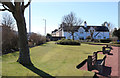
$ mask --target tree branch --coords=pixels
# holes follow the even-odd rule
[[[24,7],[24,2],[22,2],[22,7]]]
[[[3,3],[2,7],[3,5],[4,9],[9,10],[7,11],[13,12],[11,10],[6,7],[5,6]]]
[[[3,5],[8,7],[10,9],[7,11],[13,12],[14,10],[14,4],[13,6],[12,2],[1,2]]]
[[[0,9],[0,11],[5,11],[7,9]]]
[[[28,7],[30,5],[31,1],[32,0],[28,0],[30,1],[24,6],[24,9]]]
[[[21,2],[16,2],[15,0],[14,4],[16,9],[19,9],[20,7]]]
[[[21,7],[23,11],[24,9],[24,0],[23,1],[21,4]]]
[[[6,11],[13,12],[11,10],[7,8],[3,3],[2,5],[4,9],[0,9],[0,11],[3,11],[8,10]]]

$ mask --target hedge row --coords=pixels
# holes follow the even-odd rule
[[[57,43],[57,44],[66,45],[80,45],[80,42],[76,40],[68,39],[60,39],[62,40],[58,40]]]

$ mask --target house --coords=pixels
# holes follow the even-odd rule
[[[87,23],[85,20],[84,25],[85,26],[75,26],[69,27],[71,26],[66,26],[66,24],[64,23],[61,24],[59,28],[54,30],[54,32],[53,30],[51,35],[53,36],[60,37],[58,36],[65,37],[67,39],[72,39],[72,33],[71,35],[70,31],[74,31],[74,39],[77,40],[81,39],[85,40],[86,38],[90,36],[91,37],[94,39],[108,39],[109,37],[109,31],[107,23],[105,26],[91,26],[87,25]]]

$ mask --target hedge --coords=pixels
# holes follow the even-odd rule
[[[108,43],[112,41],[109,39],[101,39],[100,42],[104,43]]]
[[[58,40],[57,43],[57,44],[66,45],[80,45],[80,42],[76,40],[68,39],[60,39],[62,40]]]

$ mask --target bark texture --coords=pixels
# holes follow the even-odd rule
[[[30,58],[30,53],[28,45],[28,41],[27,34],[26,24],[24,16],[24,11],[21,9],[16,9],[16,10],[13,14],[14,18],[16,19],[18,31],[19,37],[19,44],[20,50],[18,51],[20,51],[18,60],[16,61],[24,65],[32,65]]]

